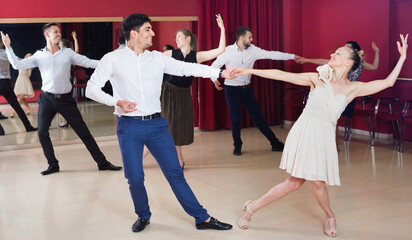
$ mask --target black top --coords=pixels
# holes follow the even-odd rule
[[[184,88],[187,88],[191,86],[193,80],[193,76],[188,77],[182,76],[183,77],[164,74],[164,76],[163,80],[168,82],[176,86]],[[172,50],[172,57],[177,60],[184,61],[184,62],[197,63],[196,54],[196,52],[192,51],[188,52],[190,53],[184,57],[180,49],[176,49]]]

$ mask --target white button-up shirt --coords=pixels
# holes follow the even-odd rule
[[[0,49],[0,79],[10,79],[10,65],[6,52],[2,49]]]
[[[256,60],[264,59],[281,60],[287,60],[294,59],[295,55],[276,51],[267,51],[255,46],[252,44],[247,48],[242,51],[235,42],[232,46],[227,46],[225,52],[218,56],[211,66],[217,68],[221,68],[224,64],[228,68],[240,68],[238,67],[247,68],[252,68]],[[230,86],[242,86],[250,84],[251,75],[244,75],[236,78],[232,80],[225,80],[224,84]],[[217,78],[214,78],[213,81],[217,80]]]
[[[49,92],[55,94],[63,94],[68,93],[72,90],[72,85],[70,81],[70,71],[72,65],[76,65],[88,68],[95,68],[99,61],[90,59],[85,56],[75,53],[71,48],[62,48],[54,54],[53,54],[45,48],[36,52],[33,56],[19,60],[16,56],[11,48],[6,50],[7,56],[13,68],[18,70],[23,69],[38,67],[41,73],[42,81],[42,91]]]
[[[161,112],[160,96],[164,73],[180,76],[191,76],[209,78],[217,78],[221,69],[212,68],[208,66],[204,65],[183,62],[164,55],[163,53],[156,51],[150,51],[146,50],[142,53],[138,55],[132,50],[127,47],[113,51],[105,55],[101,60],[87,84],[86,92],[86,96],[94,100],[110,106],[116,106],[113,114],[127,116],[144,116],[156,113]],[[125,100],[131,102],[135,102],[137,110],[130,113],[125,113],[121,108],[116,105],[118,100]],[[105,83],[109,78],[113,88],[113,97],[101,90]]]

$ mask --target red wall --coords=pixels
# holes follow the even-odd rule
[[[144,13],[150,16],[197,16],[197,8],[198,4],[197,0],[176,0],[172,1],[164,0],[154,0],[150,1],[128,0],[106,1],[96,0],[72,0],[67,2],[44,0],[29,1],[27,0],[17,0],[15,1],[7,1],[7,4],[2,6],[0,9],[0,18],[38,18],[61,17],[125,17],[132,13]],[[170,6],[172,3],[175,7]]]
[[[393,25],[393,33],[394,31],[393,38],[391,44],[395,44],[395,41],[399,40],[399,34],[405,34],[409,33],[409,46],[412,38],[412,19],[411,15],[412,11],[412,0],[396,0],[392,1]],[[411,54],[409,49],[409,58],[405,61],[404,66],[401,72],[400,77],[405,78],[412,78],[412,61]],[[394,48],[391,57],[391,66],[395,65],[399,55],[399,54],[396,48]],[[412,99],[412,97],[409,97],[409,100]]]

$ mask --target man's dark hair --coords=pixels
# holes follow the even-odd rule
[[[123,35],[119,35],[118,41],[119,45],[125,44],[125,37]]]
[[[55,26],[58,27],[58,24],[53,22],[54,23],[48,23],[43,26],[43,33],[44,33],[49,30],[49,29],[51,26]]]
[[[130,39],[130,32],[133,30],[139,32],[140,28],[143,24],[147,22],[151,22],[151,20],[147,15],[143,14],[133,13],[135,14],[130,14],[130,15],[126,17],[122,23],[122,28],[123,34],[126,40],[129,41]]]
[[[242,36],[246,35],[246,34],[248,31],[251,32],[253,31],[249,28],[244,26],[241,26],[237,28],[236,33],[236,35],[237,41],[241,35]]]

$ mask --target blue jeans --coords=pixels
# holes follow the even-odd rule
[[[170,185],[177,199],[186,212],[191,216],[195,218],[196,223],[202,223],[210,217],[205,209],[200,205],[191,189],[187,183],[183,174],[183,171],[179,163],[177,154],[174,142],[168,128],[168,121],[162,117],[146,121],[130,117],[118,117],[117,126],[117,134],[123,162],[125,175],[128,180],[131,195],[134,205],[136,214],[141,218],[148,219],[151,217],[147,194],[144,184],[144,174],[142,161],[143,147],[145,144],[158,163],[163,173]]]
[[[277,143],[278,140],[273,132],[268,125],[264,120],[259,108],[259,106],[254,96],[252,87],[245,88],[241,88],[232,86],[225,85],[225,94],[229,110],[231,121],[232,131],[232,135],[234,142],[235,147],[242,147],[241,132],[241,105],[243,105],[255,124],[265,137],[269,140],[272,145]]]

